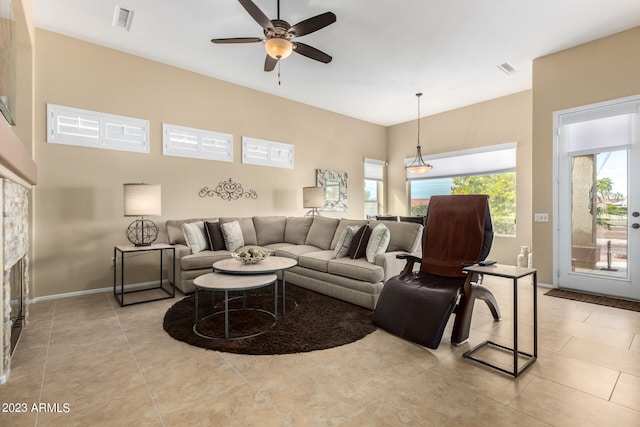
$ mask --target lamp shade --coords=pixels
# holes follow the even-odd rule
[[[283,59],[288,57],[292,53],[293,47],[292,43],[288,40],[284,38],[278,37],[273,37],[265,41],[265,49],[268,55],[275,59]]]
[[[161,185],[145,184],[123,184],[124,210],[124,216],[161,216]]]
[[[325,200],[324,199],[324,191],[323,187],[303,187],[303,208],[323,208]]]

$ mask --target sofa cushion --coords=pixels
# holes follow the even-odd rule
[[[386,252],[400,251],[409,252],[415,252],[421,249],[421,242],[423,230],[424,227],[421,224],[409,222],[391,222],[385,221],[384,223],[390,231],[390,241]],[[381,223],[380,221],[371,221],[370,223],[371,227],[374,227]]]
[[[211,269],[214,263],[221,260],[231,258],[230,252],[225,250],[217,251],[206,250],[195,254],[184,256],[180,259],[180,266],[183,271],[206,269],[206,268]]]
[[[352,240],[349,250],[349,258],[356,259],[365,257],[367,245],[371,234],[371,229],[368,224],[365,224],[357,231]]]
[[[331,244],[340,220],[336,219],[317,216],[313,218],[313,222],[309,230],[305,243],[307,245],[311,245],[326,250],[331,248]]]
[[[220,223],[222,224],[230,222],[237,221],[240,225],[242,232],[243,237],[245,245],[257,245],[257,238],[253,218],[242,218],[220,217]]]
[[[257,240],[257,244],[262,246],[274,243],[284,242],[285,236],[286,216],[255,216],[253,219]]]
[[[328,273],[373,283],[383,281],[384,279],[384,271],[382,267],[368,262],[365,258],[353,259],[345,257],[331,260],[328,263]]]
[[[291,246],[290,244],[282,242],[278,243],[274,243],[270,244],[264,246],[264,249],[271,251],[273,253],[277,250],[283,248],[285,248]]]
[[[183,232],[187,244],[190,248],[193,253],[197,253],[207,249],[209,249],[208,241],[205,230],[204,223],[203,221],[196,221],[198,222],[188,223],[182,224]]]
[[[350,226],[344,227],[339,237],[334,250],[334,258],[339,258],[343,257],[348,256],[350,246],[354,236],[360,227],[354,225]]]
[[[209,221],[213,222],[217,221],[217,218],[192,218],[194,219],[178,220],[167,220],[165,224],[167,232],[169,243],[173,245],[178,244],[187,245],[182,228],[182,224],[195,222],[200,221]]]
[[[225,223],[221,224],[221,229],[225,242],[226,248],[230,251],[234,251],[245,245],[245,243],[240,225],[238,221],[234,221]]]
[[[205,229],[209,244],[209,248],[212,250],[225,250],[226,247],[223,235],[222,236],[221,226],[219,222],[214,222],[204,221]]]
[[[365,219],[358,220],[342,218],[339,223],[336,230],[335,234],[332,240],[331,247],[329,248],[336,248],[338,240],[344,228],[348,226],[357,226],[358,228],[368,223],[368,220],[363,220]]]
[[[295,245],[301,245],[305,244],[309,230],[313,222],[313,217],[287,217],[284,238],[284,242]]]
[[[383,224],[379,224],[371,230],[371,234],[366,249],[366,257],[369,263],[375,263],[375,256],[385,252],[389,244],[390,238],[390,232],[388,228]]]
[[[316,252],[320,250],[319,248],[314,246],[308,245],[290,245],[283,248],[276,249],[274,256],[280,256],[287,257],[298,261],[300,255],[306,254],[312,252]]]
[[[319,271],[328,272],[328,262],[336,257],[334,255],[333,250],[325,250],[321,251],[310,252],[299,256],[298,263],[299,266],[308,268]]]

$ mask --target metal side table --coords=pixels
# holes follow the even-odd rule
[[[488,340],[483,342],[464,353],[463,357],[470,359],[500,371],[516,377],[537,360],[537,269],[518,267],[507,265],[496,264],[488,266],[483,266],[475,265],[464,268],[463,270],[469,273],[473,273],[510,279],[513,281],[513,348]],[[527,353],[518,349],[518,279],[531,275],[533,280],[533,354]],[[513,370],[509,370],[476,357],[472,354],[486,345],[493,346],[513,353]],[[518,367],[518,360],[519,356],[523,356],[527,359],[522,366]]]
[[[114,246],[114,266],[113,289],[114,295],[121,306],[125,306],[171,298],[175,298],[175,269],[173,269],[173,278],[167,278],[169,283],[169,290],[167,290],[163,282],[163,256],[166,251],[172,251],[174,256],[169,259],[175,259],[175,247],[168,244],[154,244],[147,246]],[[158,252],[160,256],[159,263],[159,280],[157,286],[151,287],[147,287],[126,291],[124,283],[125,279],[125,255],[129,255],[143,252]],[[149,299],[138,300],[129,303],[125,303],[125,294],[140,293],[157,289],[162,291],[166,296],[157,297]],[[121,261],[120,274],[120,285],[117,284],[118,270],[118,261],[119,257]]]

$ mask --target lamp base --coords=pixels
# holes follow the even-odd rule
[[[318,208],[312,208],[312,209],[308,211],[305,215],[305,217],[309,217],[310,216],[312,217],[317,216],[321,216],[320,211],[319,213]]]
[[[159,230],[158,226],[153,221],[144,219],[138,219],[131,223],[126,230],[126,235],[128,240],[137,247],[145,246],[149,246],[157,239]]]

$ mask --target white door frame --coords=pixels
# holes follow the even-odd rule
[[[640,102],[640,95],[631,96],[605,101],[553,112],[553,188],[552,192],[553,202],[553,218],[552,222],[553,232],[553,288],[559,288],[560,266],[560,215],[559,211],[560,183],[559,174],[560,176],[559,151],[559,144],[560,140],[559,129],[559,117],[569,113],[576,112],[630,102]],[[638,210],[637,206],[631,209]],[[640,128],[635,130],[640,133]],[[628,274],[631,275],[631,267]],[[637,145],[636,150],[640,149]],[[640,183],[635,184],[640,186]]]

